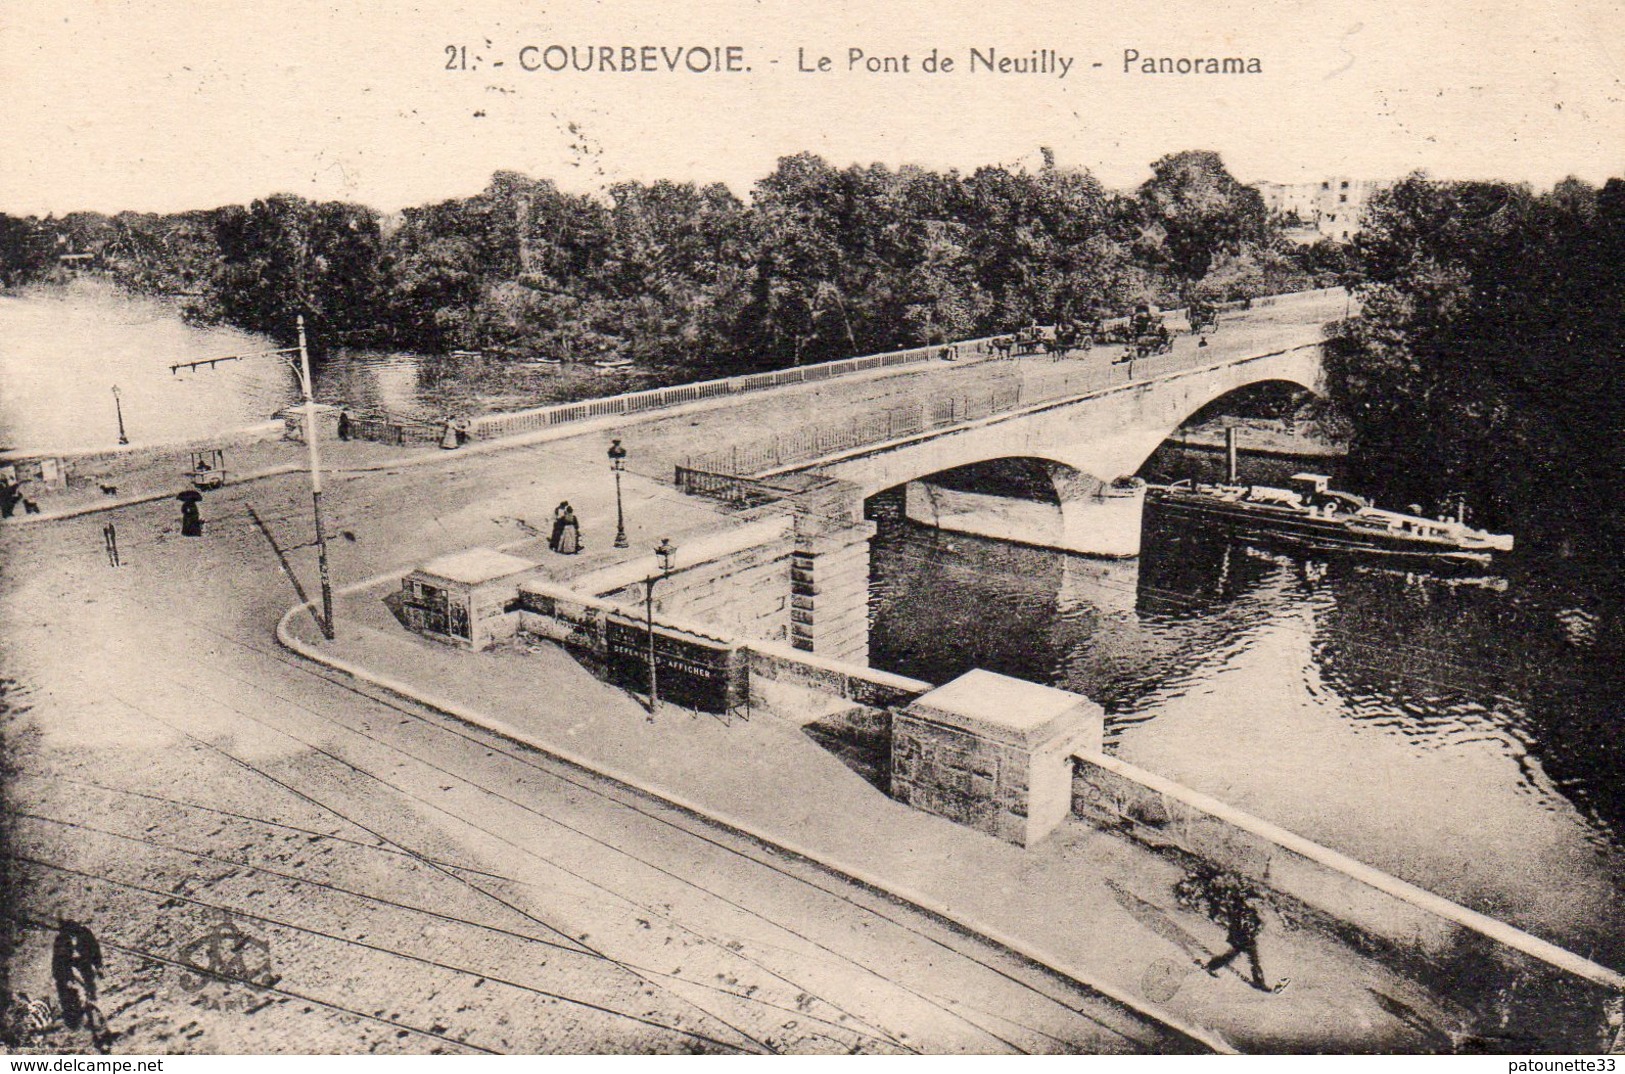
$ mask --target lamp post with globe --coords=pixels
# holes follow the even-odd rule
[[[648,646],[648,696],[649,720],[652,721],[658,708],[658,690],[656,660],[656,647],[653,617],[653,595],[656,582],[669,575],[674,564],[677,548],[664,536],[654,550],[660,573],[650,575],[645,581],[646,622]]]
[[[617,516],[617,529],[613,544],[617,548],[628,548],[628,541],[625,529],[621,489],[621,475],[625,468],[626,450],[619,439],[613,439],[608,452],[610,464],[615,480]]]

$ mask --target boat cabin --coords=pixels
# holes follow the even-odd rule
[[[1300,473],[1290,476],[1288,483],[1290,488],[1306,498],[1312,498],[1326,495],[1329,488],[1330,478],[1325,475],[1306,473]]]

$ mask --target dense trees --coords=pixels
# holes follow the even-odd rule
[[[35,220],[0,213],[0,288],[17,286],[42,278],[55,254],[54,241],[48,231]]]
[[[1205,277],[1217,258],[1227,255],[1234,257],[1267,244],[1269,233],[1268,215],[1261,194],[1254,188],[1241,185],[1226,171],[1218,154],[1208,151],[1187,151],[1163,157],[1152,165],[1153,177],[1139,189],[1138,208],[1148,228],[1149,245],[1178,277],[1197,281]]]
[[[1625,547],[1625,518],[1617,487],[1625,466],[1625,395],[1621,380],[1625,338],[1625,183],[1612,179],[1600,191],[1569,179],[1544,196],[1510,183],[1438,183],[1416,174],[1374,200],[1355,249],[1365,279],[1356,290],[1364,308],[1330,354],[1333,387],[1354,421],[1353,463],[1365,484],[1394,502],[1442,506],[1461,494],[1485,524],[1510,529],[1533,548],[1598,555],[1617,563]]]
[[[313,203],[288,194],[254,201],[248,208],[232,207],[217,211],[213,224],[220,261],[214,282],[222,316],[240,326],[287,339],[297,315],[303,315],[323,338],[344,338],[347,334],[372,329],[377,315],[381,286],[380,272],[381,237],[377,213],[360,206],[339,202]]]
[[[753,187],[748,204],[720,185],[619,183],[602,198],[563,193],[550,181],[499,171],[481,193],[384,216],[363,206],[276,195],[245,205],[172,215],[82,213],[47,221],[0,217],[0,283],[14,285],[49,274],[62,251],[95,251],[97,268],[134,290],[179,296],[188,313],[286,337],[301,313],[323,341],[386,343],[418,349],[505,348],[574,360],[619,354],[693,373],[716,373],[830,359],[1125,309],[1137,301],[1177,304],[1194,284],[1225,298],[1310,285],[1307,261],[1279,246],[1255,191],[1236,183],[1214,153],[1182,153],[1158,161],[1153,178],[1134,196],[1107,192],[1091,175],[1045,166],[1036,173],[989,166],[968,174],[876,165],[839,168],[806,152],[785,158]]]
[[[1085,172],[984,167],[970,174],[873,165],[838,168],[810,153],[782,158],[743,201],[721,185],[618,183],[602,198],[562,192],[550,181],[499,171],[481,193],[384,216],[363,206],[277,195],[247,205],[167,215],[78,213],[43,220],[0,215],[0,286],[16,286],[60,272],[60,254],[94,252],[94,268],[134,290],[178,296],[188,313],[286,337],[302,313],[323,342],[373,342],[429,350],[474,347],[576,359],[623,355],[664,368],[667,380],[824,360],[1123,310],[1140,300],[1173,305],[1192,295],[1233,298],[1358,279],[1362,310],[1331,350],[1332,387],[1354,425],[1353,460],[1363,485],[1387,502],[1436,508],[1461,495],[1486,523],[1561,545],[1586,532],[1619,553],[1625,526],[1614,487],[1625,463],[1619,364],[1625,349],[1625,182],[1596,189],[1569,179],[1545,195],[1506,183],[1440,183],[1415,175],[1373,199],[1356,245],[1286,245],[1256,190],[1236,182],[1213,152],[1189,151],[1162,157],[1136,192],[1111,193]]]

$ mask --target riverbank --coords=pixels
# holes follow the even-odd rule
[[[1238,451],[1248,455],[1281,458],[1342,458],[1348,454],[1348,446],[1345,441],[1326,438],[1312,423],[1296,421],[1275,421],[1267,419],[1226,417],[1183,428],[1168,438],[1168,442],[1185,448],[1222,453],[1226,450],[1226,428],[1237,429]]]

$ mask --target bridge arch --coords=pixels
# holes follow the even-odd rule
[[[971,464],[1009,458],[1031,458],[1049,464],[1064,519],[1059,547],[1094,554],[1128,557],[1139,553],[1139,500],[1129,506],[1102,491],[1115,477],[1135,473],[1162,443],[1198,411],[1235,392],[1275,383],[1322,394],[1321,346],[1307,345],[1249,359],[1170,375],[991,417],[965,426],[930,432],[903,442],[853,452],[817,467],[821,471],[858,485],[864,497]]]

